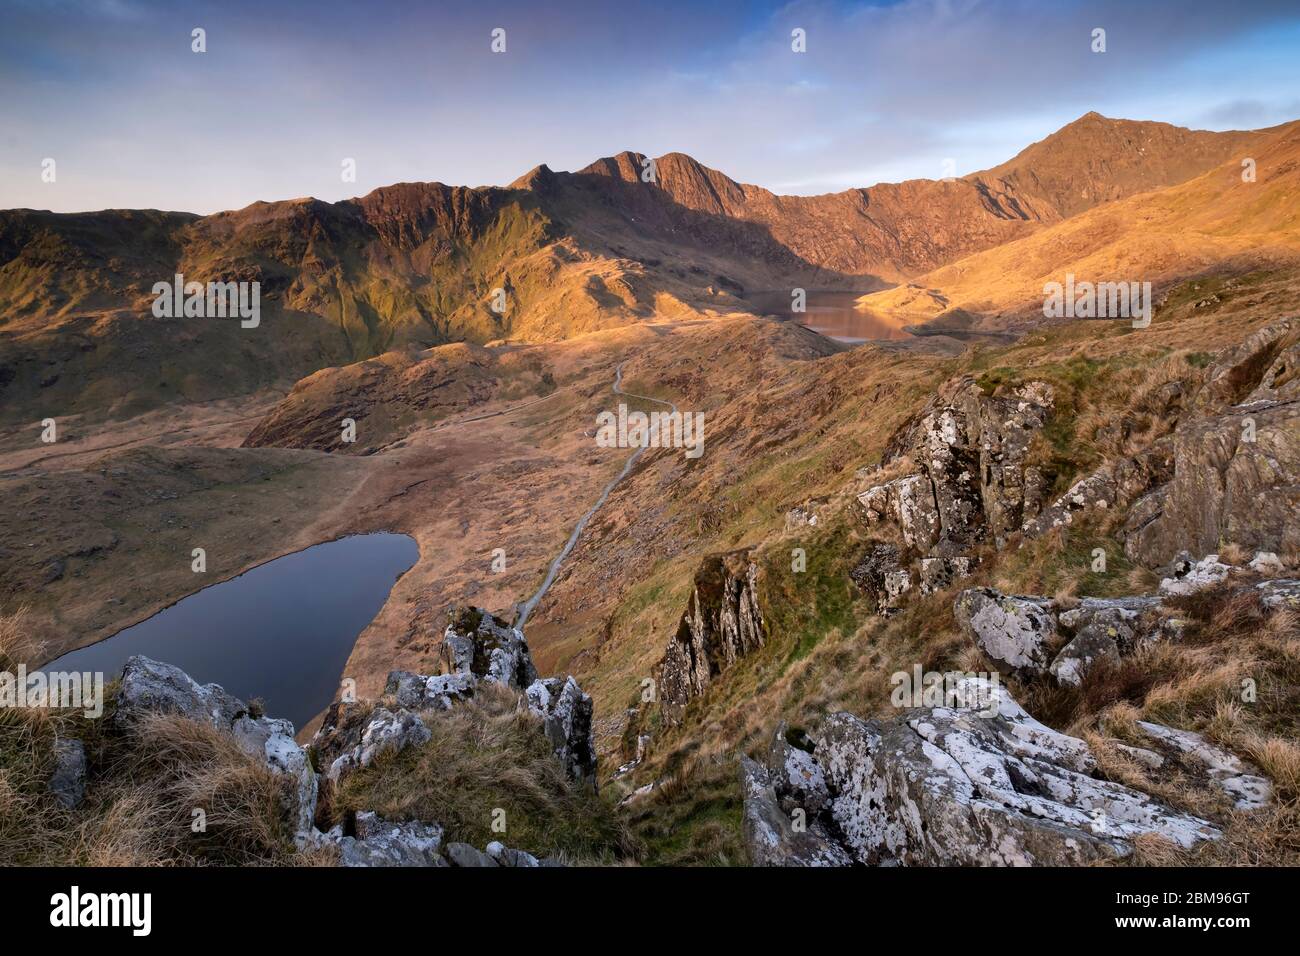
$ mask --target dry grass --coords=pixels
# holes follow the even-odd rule
[[[327,825],[346,823],[350,813],[372,810],[389,819],[435,821],[444,827],[447,840],[466,842],[481,847],[494,839],[541,856],[560,855],[569,860],[608,863],[635,855],[636,844],[608,806],[596,793],[569,781],[560,762],[556,759],[536,717],[521,708],[517,694],[483,683],[475,699],[425,720],[433,738],[421,746],[379,756],[369,767],[344,778],[340,787],[325,796],[321,813]],[[493,813],[505,810],[505,832],[493,831]]]

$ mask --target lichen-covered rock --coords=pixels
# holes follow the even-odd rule
[[[1001,673],[1009,675],[1031,676],[1044,672],[1048,666],[1046,645],[1056,632],[1056,621],[1043,598],[1004,595],[990,587],[964,590],[955,601],[954,612],[960,626]]]
[[[60,804],[69,810],[78,806],[84,798],[86,781],[86,757],[84,745],[80,740],[73,738],[57,738],[53,747],[55,766],[47,788]]]
[[[1210,554],[1198,561],[1194,560],[1184,551],[1173,562],[1171,576],[1161,580],[1159,590],[1162,595],[1186,595],[1218,583],[1226,579],[1233,570],[1230,566],[1220,562],[1218,554]]]
[[[448,612],[449,623],[444,633],[440,664],[446,674],[472,675],[479,679],[504,685],[521,692],[538,678],[523,632],[480,608],[453,609]]]
[[[886,543],[873,543],[850,572],[850,578],[864,594],[871,599],[879,613],[887,614],[894,609],[896,598],[907,590],[906,586],[900,588],[899,583],[907,572],[901,563],[898,548]],[[910,575],[904,580],[910,586]]]
[[[208,724],[231,735],[244,751],[262,762],[273,771],[291,778],[295,782],[296,805],[294,811],[299,836],[310,830],[318,796],[318,780],[307,753],[296,742],[293,724],[288,721],[252,715],[247,704],[215,684],[200,685],[180,668],[135,655],[125,665],[114,719],[123,727],[129,726],[144,715],[154,713],[170,714]]]
[[[593,704],[590,696],[582,692],[576,680],[570,676],[566,678],[547,678],[536,681],[527,688],[526,694],[529,710],[542,719],[545,732],[556,756],[564,766],[569,777],[578,782],[596,786],[597,759],[593,731]]]
[[[343,836],[339,827],[325,835],[325,839],[338,845],[341,864],[346,867],[444,867],[448,865],[440,851],[443,834],[441,826],[416,821],[397,823],[384,820],[372,812],[359,812],[356,816],[356,836]]]
[[[1170,633],[1160,612],[1160,598],[1139,596],[1118,598],[1084,598],[1078,606],[1059,615],[1059,624],[1072,633],[1072,638],[1061,650],[1051,664],[1050,671],[1059,683],[1079,687],[1090,668],[1100,659],[1115,663],[1145,643]]]
[[[500,867],[538,868],[542,865],[538,858],[524,851],[507,847],[498,841],[494,841],[487,844],[485,851]]]
[[[805,746],[797,747],[792,745],[789,738],[791,734],[783,721],[778,726],[767,754],[767,766],[770,781],[778,795],[782,809],[790,815],[799,807],[809,815],[818,814],[829,805],[830,797],[823,772],[810,751],[811,741],[802,741]]]
[[[118,724],[125,726],[141,715],[163,713],[210,724],[219,729],[228,729],[237,717],[248,712],[247,705],[216,684],[200,685],[180,668],[137,655],[128,660],[123,670],[115,715]]]
[[[1286,607],[1300,609],[1300,580],[1288,579],[1278,579],[1261,582],[1256,586],[1261,596],[1261,602],[1266,609],[1274,610]]]
[[[417,746],[431,739],[432,734],[417,713],[403,709],[392,711],[384,707],[376,707],[361,724],[348,725],[344,730],[323,724],[313,741],[319,752],[330,760],[326,775],[328,780],[335,782],[348,773],[369,766],[378,755],[387,752],[399,752],[409,746]]]
[[[978,562],[975,558],[964,556],[950,557],[924,558],[920,561],[920,589],[922,594],[930,594],[948,587],[955,581],[968,577],[974,570]]]
[[[1192,731],[1178,730],[1150,722],[1139,721],[1137,726],[1155,742],[1180,757],[1185,765],[1190,761],[1207,776],[1208,780],[1230,797],[1237,809],[1248,810],[1264,806],[1271,800],[1271,784],[1259,774],[1256,768]]]
[[[1135,836],[1154,832],[1186,848],[1219,834],[1208,822],[1175,812],[1142,793],[1092,776],[1096,763],[1085,741],[1051,730],[1030,718],[1001,687],[981,682],[978,693],[997,697],[998,715],[986,718],[979,709],[925,707],[888,722],[866,721],[845,713],[830,715],[817,738],[816,754],[833,796],[833,814],[844,845],[859,863],[871,865],[1076,865],[1129,853]]]
[[[740,759],[740,776],[743,799],[743,830],[752,865],[758,866],[835,867],[851,865],[853,861],[848,852],[827,833],[823,825],[810,814],[804,812],[797,825],[794,818],[783,810],[767,769],[743,755]]]
[[[696,574],[693,589],[686,608],[658,666],[658,692],[664,720],[670,725],[680,722],[688,701],[703,692],[714,678],[741,657],[763,645],[765,630],[758,594],[758,567],[745,551],[706,557]]]
[[[455,704],[472,698],[477,687],[477,679],[473,673],[459,673],[431,676],[426,676],[404,671],[392,671],[388,676],[384,693],[395,697],[397,706],[413,710],[448,710]]]
[[[1121,658],[1121,651],[1115,638],[1102,629],[1086,629],[1068,642],[1056,656],[1049,668],[1052,675],[1061,685],[1080,686],[1088,672],[1099,661],[1103,660],[1117,664]]]

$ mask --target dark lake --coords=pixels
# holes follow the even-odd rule
[[[859,344],[872,340],[909,338],[909,333],[899,330],[872,313],[854,308],[856,300],[865,293],[837,291],[807,291],[806,312],[796,313],[791,311],[792,298],[789,289],[775,292],[755,292],[746,296],[755,312],[779,317],[799,323],[830,338],[849,344]]]
[[[419,554],[415,540],[404,534],[375,533],[342,538],[273,560],[232,579],[208,587],[105,640],[67,654],[41,668],[47,671],[103,671],[106,680],[117,676],[128,658],[138,654],[178,666],[201,684],[216,683],[242,699],[262,698],[269,716],[290,719],[298,729],[327,706],[336,694],[346,661],[357,638],[381,608],[397,579],[415,563]]]

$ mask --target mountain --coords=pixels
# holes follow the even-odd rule
[[[1079,209],[1181,181],[1224,160],[1263,134],[1191,132],[1162,124],[1109,120],[1091,113],[992,171],[947,181],[916,180],[812,197],[782,196],[736,181],[677,152],[655,159],[653,181],[646,182],[647,157],[626,151],[569,174],[538,167],[504,189],[404,182],[333,204],[309,198],[257,204],[208,216],[122,209],[69,215],[21,209],[0,212],[0,389],[6,421],[72,414],[124,415],[177,402],[204,401],[289,383],[318,369],[363,360],[393,349],[502,339],[554,341],[593,330],[663,318],[745,310],[747,292],[793,287],[876,290],[1036,233]],[[264,318],[254,331],[230,321],[155,319],[150,312],[153,285],[179,274],[187,281],[260,281]],[[505,292],[505,310],[493,309],[498,288]]]
[[[904,298],[897,289],[862,297],[863,308],[940,328],[953,322],[990,328],[1027,327],[1042,321],[1043,284],[1074,274],[1080,281],[1151,281],[1158,289],[1215,268],[1245,273],[1293,262],[1300,257],[1300,205],[1295,198],[1300,187],[1300,121],[1255,134],[1249,142],[1251,156],[1239,153],[1189,181],[1101,205],[1003,246],[985,250],[916,278],[914,291]],[[1242,160],[1254,159],[1255,179],[1244,179]]]

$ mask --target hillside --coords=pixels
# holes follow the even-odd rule
[[[0,212],[0,394],[6,421],[31,421],[50,415],[122,416],[177,402],[205,402],[291,382],[321,368],[367,359],[393,349],[501,339],[548,341],[631,323],[746,310],[746,292],[794,287],[872,290],[1029,235],[1081,208],[1194,176],[1259,133],[1195,133],[1159,124],[1109,120],[1090,114],[992,171],[950,181],[915,180],[813,197],[782,196],[739,183],[676,152],[655,160],[655,182],[642,182],[644,157],[628,151],[568,174],[538,167],[506,188],[464,188],[432,183],[396,184],[338,204],[309,199],[267,202],[209,216],[124,210],[71,214],[18,210]],[[149,312],[153,284],[180,273],[189,281],[260,281],[265,316],[255,331],[229,322],[155,319]],[[505,291],[505,310],[493,309],[495,289]]]

